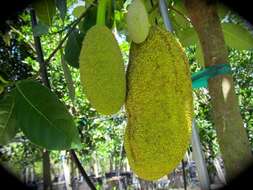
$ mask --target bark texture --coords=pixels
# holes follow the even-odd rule
[[[234,89],[233,80],[230,74],[220,75],[210,79],[208,83],[209,93],[211,97],[212,111],[213,120],[216,131],[221,152],[224,162],[226,173],[226,180],[229,181],[247,167],[252,160],[252,155],[246,131],[243,126],[243,121],[241,116],[237,98]],[[218,64],[228,63],[228,52],[224,40],[224,38],[216,7],[215,1],[207,0],[185,0],[185,5],[192,23],[198,34],[204,56],[205,66],[210,66]]]
[[[50,170],[51,166],[50,168],[50,160],[49,151],[45,150],[43,150],[43,188],[44,190],[48,190],[52,189],[51,175]]]

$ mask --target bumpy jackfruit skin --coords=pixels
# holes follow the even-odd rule
[[[147,37],[149,32],[150,26],[148,15],[146,8],[142,0],[134,0],[129,6],[127,14],[127,19],[126,17],[128,31],[130,38],[136,43],[140,43],[144,41]]]
[[[140,44],[131,43],[130,54],[130,58],[127,73],[127,87],[126,108],[128,115],[128,124],[125,131],[124,141],[124,145],[127,157],[132,170],[141,178],[148,180],[156,180],[171,172],[180,162],[183,157],[188,147],[191,135],[191,127],[193,111],[192,88],[188,62],[183,50],[171,33],[157,27],[152,28],[146,41]]]
[[[92,106],[96,109],[99,113],[107,115],[116,113],[121,107],[124,104],[126,91],[126,83],[124,67],[123,58],[116,40],[111,31],[105,26],[95,25],[88,31],[83,42],[79,60],[80,62],[80,73],[81,83],[83,87],[85,93]]]

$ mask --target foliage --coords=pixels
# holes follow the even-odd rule
[[[9,30],[6,34],[2,34],[0,38],[0,75],[7,83],[0,82],[0,114],[1,124],[5,117],[6,108],[1,105],[8,103],[6,99],[17,85],[25,79],[41,81],[38,76],[39,64],[36,60],[35,46],[33,40],[33,34],[40,37],[42,43],[44,58],[48,58],[64,37],[71,29],[79,17],[81,21],[73,28],[74,30],[49,62],[47,67],[52,91],[47,93],[48,97],[54,96],[56,107],[60,101],[64,103],[72,118],[71,126],[75,124],[81,140],[81,148],[77,150],[83,164],[89,164],[95,157],[108,166],[106,161],[112,157],[118,162],[125,156],[122,152],[122,138],[126,122],[124,109],[111,116],[102,116],[92,108],[81,88],[78,66],[78,60],[81,42],[89,29],[96,24],[97,1],[86,0],[85,8],[92,2],[92,6],[87,9],[82,19],[80,14],[73,16],[72,11],[79,4],[74,0],[45,0],[34,6],[40,23],[32,29],[30,21],[30,15],[28,10],[24,11],[17,20],[8,22]],[[253,148],[253,103],[252,99],[253,93],[253,69],[252,65],[253,57],[252,48],[253,44],[252,29],[236,14],[224,7],[218,6],[219,14],[226,43],[229,48],[229,58],[232,68],[236,92],[239,98],[239,103],[245,127],[248,133],[250,142]],[[0,147],[0,161],[6,163],[16,171],[20,172],[24,167],[34,166],[37,172],[41,172],[41,147],[35,145],[29,141],[26,135],[30,132],[32,136],[41,132],[28,129],[23,131],[17,129],[16,136],[6,145]],[[199,44],[198,37],[189,20],[182,1],[168,1],[170,9],[169,14],[177,37],[186,50],[192,73],[200,70],[203,66],[203,53]],[[211,117],[210,98],[205,88],[194,91],[194,107],[196,121],[199,129],[201,140],[210,168],[212,167],[212,161],[219,153],[219,148]],[[125,65],[127,65],[130,40],[128,36],[126,21],[126,9],[131,1],[117,0],[115,5],[107,12],[106,25],[112,30],[119,44],[123,57]],[[149,18],[161,22],[157,7],[149,7]],[[52,162],[61,162],[60,151],[54,151],[51,156]],[[27,110],[23,109],[21,115],[27,119],[36,113],[25,115],[30,108],[26,106]],[[42,97],[39,90],[32,99],[38,101]],[[52,132],[54,139],[49,140],[50,144],[59,137],[58,132]],[[32,83],[26,93],[33,93],[34,82]],[[48,111],[48,115],[54,116],[53,109]],[[74,68],[62,64],[62,59]],[[35,127],[39,125],[37,120],[30,127]],[[41,137],[36,138],[37,142],[41,142]],[[46,5],[50,9],[40,9]],[[61,145],[60,141],[54,145]],[[0,130],[0,139],[3,134]],[[23,98],[17,98],[22,102]],[[43,101],[49,103],[48,99]],[[74,42],[73,38],[78,39]],[[41,145],[45,143],[36,143]]]
[[[16,128],[20,128],[29,139],[34,143],[48,149],[66,149],[71,147],[74,143],[79,143],[77,131],[76,131],[73,119],[63,104],[58,100],[56,96],[50,93],[49,89],[33,81],[25,80],[19,82],[15,84],[15,88],[12,92],[13,98],[15,102],[14,107],[14,115],[16,123]],[[23,114],[25,109],[26,114]]]

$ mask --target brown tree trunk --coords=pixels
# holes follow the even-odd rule
[[[45,150],[43,152],[43,189],[46,190],[52,189],[51,177],[50,170],[50,162],[49,151]]]
[[[229,181],[247,167],[252,160],[252,156],[246,131],[243,127],[243,121],[241,117],[237,98],[234,89],[233,80],[230,74],[216,76],[208,81],[208,86],[211,99],[214,126],[216,130],[221,152],[223,158],[226,171],[226,179]],[[228,63],[228,54],[223,35],[216,7],[215,1],[207,0],[185,0],[185,4],[189,14],[192,23],[198,34],[204,56],[205,66],[212,66],[212,65]]]

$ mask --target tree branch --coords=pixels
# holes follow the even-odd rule
[[[11,25],[9,25],[12,30],[19,35],[24,39],[25,39],[25,35],[17,29]],[[34,44],[31,43],[27,41],[26,42],[30,47],[34,54],[35,52],[36,54],[36,51],[34,47]]]
[[[49,83],[47,71],[46,64],[45,64],[43,52],[41,44],[40,37],[36,36],[33,34],[34,37],[35,51],[36,49],[37,59],[40,65],[40,73],[41,79],[44,85],[50,88],[50,83]],[[32,27],[33,29],[37,24],[37,22],[35,12],[33,9],[31,9],[30,14],[31,15]]]
[[[190,17],[189,19],[185,14],[184,14],[177,9],[171,5],[169,3],[168,8],[176,12],[177,13],[187,21],[190,23],[191,23]],[[156,5],[155,3],[150,11],[148,11],[148,14],[150,14],[154,11],[160,7],[158,7],[159,5],[157,2]]]
[[[169,9],[173,10],[174,11],[184,18],[184,19],[190,23],[191,23],[191,20],[185,15],[181,12],[171,5],[168,5]]]
[[[50,84],[48,78],[46,66],[44,60],[43,52],[41,44],[40,37],[36,37],[33,32],[33,34],[35,47],[37,55],[37,59],[40,65],[40,73],[41,79],[43,84],[49,88],[50,88]],[[50,152],[45,149],[44,149],[42,154],[43,154],[42,158],[43,162],[43,176],[44,184],[43,182],[44,189],[51,189],[52,187],[50,171]],[[37,24],[37,22],[35,12],[32,8],[30,11],[32,26],[33,29]]]
[[[185,166],[184,160],[183,158],[181,162],[182,166],[183,174],[184,186],[184,190],[187,190],[187,181],[186,177]]]
[[[73,22],[72,26],[69,30],[68,32],[63,38],[58,45],[52,52],[46,60],[45,63],[46,61],[46,65],[49,64],[50,60],[52,59],[59,49],[61,49],[63,44],[66,40],[72,31],[74,30],[77,25],[82,19],[86,14],[87,10],[94,4],[91,4],[93,3],[89,4],[85,11],[81,14],[83,15],[79,15],[81,16]]]
[[[49,88],[50,89],[51,89],[48,77],[46,65],[47,62],[44,61],[44,58],[41,44],[40,37],[35,37],[34,35],[34,37],[36,52],[38,56],[37,58],[39,63],[40,63],[40,73],[42,80],[43,84]],[[76,155],[74,150],[70,150],[70,155],[71,153],[72,158],[75,163],[91,189],[92,190],[96,190],[95,186],[94,185],[90,180],[84,169],[81,164]],[[33,27],[37,25],[36,14],[35,16],[35,11],[32,9],[30,13],[31,13],[32,23],[32,27]],[[75,26],[81,19],[84,15],[86,11],[85,12],[79,17],[79,21],[74,24],[72,29],[72,31]],[[58,49],[60,49],[64,41],[62,40]],[[55,52],[53,55],[58,51],[53,51]],[[67,38],[66,35],[65,37]]]
[[[85,179],[87,183],[91,190],[96,190],[96,188],[92,182],[84,169],[81,164],[74,150],[72,149],[69,151],[72,158],[72,160],[74,160],[78,168],[82,175]]]
[[[231,74],[225,74],[214,77],[208,80],[208,89],[211,99],[213,123],[216,130],[218,140],[221,154],[223,159],[226,173],[226,179],[228,183],[235,177],[245,170],[252,163],[252,157],[251,148],[241,115],[237,96],[234,87],[233,78]],[[205,67],[212,66],[224,63],[229,63],[228,52],[225,42],[223,33],[217,10],[217,2],[215,1],[211,4],[209,0],[184,0],[185,6],[192,23],[198,35],[204,57]]]

